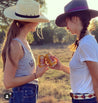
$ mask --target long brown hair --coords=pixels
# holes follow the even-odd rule
[[[3,45],[2,52],[3,68],[3,72],[4,71],[6,59],[6,54],[8,54],[8,56],[13,65],[15,64],[13,60],[12,61],[11,52],[10,54],[11,49],[10,45],[12,40],[13,40],[13,38],[17,37],[19,35],[20,31],[21,28],[25,26],[24,25],[28,23],[29,22],[23,22],[15,20],[14,20],[10,26],[6,35],[5,38]]]
[[[78,12],[74,12],[67,15],[67,19],[68,18],[71,20],[73,16],[76,16],[80,18],[83,28],[80,33],[80,37],[76,39],[75,43],[73,44],[72,44],[71,48],[76,49],[77,49],[77,48],[79,45],[79,40],[81,40],[86,34],[87,29],[90,23],[91,17],[89,12],[87,11],[80,11]]]

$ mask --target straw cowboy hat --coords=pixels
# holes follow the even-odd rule
[[[9,18],[12,19],[21,21],[30,22],[49,22],[49,21],[45,16],[40,13],[40,4],[37,2],[33,0],[18,0],[17,4],[14,6],[9,7],[4,10],[4,15]]]
[[[60,15],[57,17],[55,22],[57,26],[61,27],[65,27],[66,25],[66,24],[65,20],[68,14],[71,13],[77,12],[78,14],[78,12],[81,13],[82,16],[82,12],[87,12],[87,10],[90,14],[91,18],[93,18],[97,16],[98,16],[98,11],[90,9],[89,10],[88,4],[86,0],[73,0],[67,4],[64,8],[64,13]]]

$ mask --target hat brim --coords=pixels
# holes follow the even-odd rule
[[[4,12],[4,15],[9,18],[15,20],[23,21],[28,22],[49,22],[48,18],[46,18],[43,14],[39,14],[41,15],[37,18],[27,18],[19,17],[15,15],[16,6],[12,6],[7,8],[6,8]]]
[[[62,14],[57,17],[55,22],[57,26],[62,27],[66,27],[67,26],[65,21],[67,16],[69,13],[64,13]],[[97,17],[98,15],[98,11],[94,10],[93,10],[87,9],[89,10],[83,10],[81,11],[86,11],[84,12],[89,11],[90,13],[91,18]],[[80,11],[74,11],[77,12],[82,12]],[[72,13],[74,12],[69,12]]]

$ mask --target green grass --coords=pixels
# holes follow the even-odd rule
[[[66,103],[70,103],[71,98],[70,98],[69,94],[71,89],[70,87],[69,74],[67,74],[61,71],[49,69],[43,76],[39,78],[39,92],[38,103],[65,103],[66,100]],[[45,55],[46,53],[50,52],[54,55],[64,64],[68,66],[69,62],[71,58],[72,53],[68,48],[68,46],[64,45],[44,45],[42,46],[32,46],[32,50],[34,54],[36,61],[37,63],[38,61],[38,55],[43,54]],[[0,75],[1,73],[0,78],[0,89],[1,87],[0,92],[0,97],[1,95],[0,101],[2,101],[2,97],[5,92],[8,91],[4,88],[3,81],[3,77],[2,66],[2,62],[1,62],[2,60],[0,59]],[[7,90],[9,91],[12,89]],[[4,103],[2,102],[0,102],[0,103]],[[8,102],[3,102],[6,103]]]

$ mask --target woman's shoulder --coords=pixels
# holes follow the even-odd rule
[[[14,50],[19,49],[21,48],[21,44],[17,41],[13,39],[11,42],[11,48],[16,49]]]
[[[90,35],[87,35],[80,40],[79,42],[79,46],[87,45],[92,46],[96,44],[98,45],[97,41],[96,40],[94,35],[88,34]]]
[[[21,44],[17,41],[13,39],[11,42],[10,46],[11,48],[11,54],[12,56],[15,55],[17,56],[21,54],[22,49]]]

